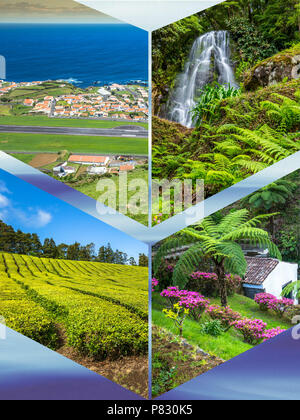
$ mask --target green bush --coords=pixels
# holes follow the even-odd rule
[[[218,320],[212,320],[201,325],[201,330],[200,328],[201,334],[206,334],[215,337],[219,336],[224,332],[220,321]]]

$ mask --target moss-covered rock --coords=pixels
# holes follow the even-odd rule
[[[244,85],[246,90],[255,90],[260,87],[271,86],[283,81],[284,79],[291,80],[300,78],[300,43],[291,48],[283,51],[259,63],[247,72],[244,77]]]

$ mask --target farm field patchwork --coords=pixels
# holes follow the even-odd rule
[[[148,349],[148,273],[147,268],[110,264],[48,259],[5,253],[0,253],[0,315],[5,318],[7,326],[67,356],[88,367],[93,366],[93,370],[101,372],[101,363],[122,361],[125,366],[128,360],[132,365],[132,359],[145,363],[143,383],[137,383],[134,391],[145,394],[147,386],[147,375],[146,356]],[[111,368],[109,378],[127,387],[126,373],[121,377]]]
[[[38,153],[47,152],[56,152],[62,150],[68,150],[74,153],[91,153],[122,154],[147,155],[148,147],[148,138],[117,138],[113,137],[81,136],[33,134],[13,133],[1,133],[0,140],[0,149],[4,151],[17,152],[34,152]]]

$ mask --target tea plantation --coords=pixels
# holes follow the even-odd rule
[[[0,253],[0,316],[4,317],[7,326],[34,340],[53,349],[59,349],[63,334],[68,345],[81,354],[100,360],[107,358],[115,359],[122,356],[143,354],[147,353],[148,341],[148,273],[147,268],[92,262],[57,260],[4,253]]]

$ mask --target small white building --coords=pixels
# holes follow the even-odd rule
[[[108,170],[107,169],[106,167],[96,166],[92,166],[87,169],[87,173],[91,175],[102,175],[106,174]]]
[[[53,174],[61,178],[65,177],[68,175],[73,174],[76,172],[76,168],[75,168],[71,166],[67,166],[67,162],[65,162],[53,168]]]
[[[298,275],[298,264],[279,261],[278,259],[262,257],[246,257],[248,266],[246,275],[243,284],[244,291],[246,296],[254,300],[255,295],[259,293],[269,293],[279,298],[281,297],[282,290],[289,284],[297,281]]]

